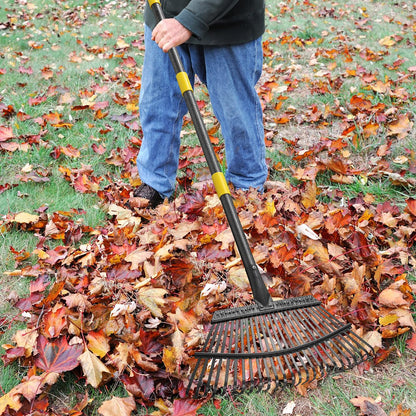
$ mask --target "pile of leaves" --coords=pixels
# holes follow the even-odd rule
[[[15,96],[23,95],[25,106],[20,107],[10,98],[0,96],[0,153],[10,155],[46,149],[60,174],[78,193],[97,195],[109,217],[101,227],[91,228],[82,222],[83,210],[49,212],[45,204],[33,212],[10,212],[0,220],[0,232],[16,230],[37,235],[38,241],[35,251],[10,249],[15,257],[15,269],[7,275],[31,279],[28,296],[22,299],[12,292],[8,299],[19,312],[15,319],[26,326],[15,333],[2,358],[6,366],[16,362],[28,371],[19,384],[0,398],[0,415],[81,415],[89,402],[88,394],[76,398],[79,402],[66,408],[53,399],[50,388],[69,372],[81,383],[97,388],[113,381],[121,382],[131,396],[107,400],[99,410],[100,415],[129,414],[140,404],[159,408],[154,414],[193,415],[204,401],[185,398],[185,388],[198,351],[207,335],[212,314],[219,309],[252,303],[250,288],[219,200],[210,184],[191,190],[191,183],[203,179],[189,166],[204,161],[200,147],[182,147],[179,184],[185,191],[173,201],[151,210],[130,199],[132,187],[139,183],[134,163],[141,141],[137,103],[140,84],[139,56],[143,49],[142,32],[113,39],[105,19],[99,25],[104,46],[90,46],[77,31],[95,14],[85,9],[87,2],[63,12],[59,7],[42,14],[33,4],[18,0],[0,30],[27,32],[30,58],[9,44],[6,56],[11,65],[0,69],[0,76],[17,75],[20,82],[9,87]],[[379,21],[398,30],[382,38],[370,49],[363,39],[378,22],[360,6],[317,7],[314,2],[269,3],[268,17],[270,23],[302,9],[310,17],[330,22],[328,30],[312,37],[296,28],[264,38],[265,65],[259,91],[265,114],[266,144],[291,160],[290,168],[270,163],[272,174],[291,173],[292,183],[268,182],[263,195],[253,191],[233,193],[235,205],[258,265],[267,273],[269,290],[274,299],[313,294],[334,316],[352,324],[355,331],[376,349],[375,364],[382,362],[391,353],[390,340],[416,328],[412,313],[416,288],[408,277],[416,265],[414,254],[416,234],[416,199],[410,197],[399,207],[390,202],[378,203],[371,194],[360,194],[349,200],[337,187],[384,179],[411,196],[415,186],[416,161],[414,149],[406,149],[391,162],[396,145],[412,135],[415,67],[409,60],[395,57],[395,48],[414,49],[414,17],[383,16]],[[78,48],[70,53],[64,67],[35,68],[36,51],[60,50],[54,22],[63,24],[61,35],[75,32]],[[75,128],[81,114],[96,131],[92,146],[71,144],[56,145],[55,135]],[[42,184],[50,181],[51,169],[26,165],[17,176],[0,185],[0,194],[27,182]],[[95,60],[101,62],[88,70],[89,86],[76,91],[60,84],[60,75],[72,66]],[[301,137],[285,138],[285,126],[321,133],[333,125],[340,132],[308,143]],[[90,151],[105,158],[105,175],[78,161]],[[294,95],[316,97],[316,103],[305,108],[285,105]],[[128,130],[129,141],[117,149],[108,146],[121,127]],[[126,2],[110,3],[95,13],[96,17],[111,16],[111,8],[126,9]],[[37,76],[48,87],[32,90],[26,87],[29,78]],[[39,29],[49,39],[45,42],[34,24],[49,14],[52,18]],[[215,122],[209,132],[221,157],[223,149],[214,136],[219,128]],[[349,149],[372,148],[367,157],[352,155]],[[355,29],[338,31],[330,26],[341,20]],[[212,117],[205,101],[197,102],[205,117]],[[346,96],[339,95],[351,80],[357,82]],[[363,412],[371,405],[361,398],[355,403]],[[389,76],[374,69],[374,64],[381,61]],[[416,350],[416,335],[409,338],[408,347]],[[325,175],[332,187],[320,186],[320,178]],[[10,325],[11,318],[0,318],[0,328]],[[112,72],[101,61],[118,62]],[[287,60],[280,55],[286,49],[291,54]],[[299,64],[308,52],[308,60],[304,66]],[[109,173],[114,166],[120,174]],[[329,95],[336,99],[323,101]]]
[[[194,361],[193,353],[199,349],[206,336],[212,314],[217,309],[239,306],[252,302],[249,285],[219,200],[211,186],[182,194],[170,203],[166,202],[154,210],[126,205],[132,187],[122,183],[114,183],[97,192],[110,216],[104,227],[92,229],[74,221],[73,216],[79,212],[56,212],[52,214],[41,208],[36,215],[27,213],[11,214],[3,221],[2,228],[13,227],[38,234],[37,263],[10,273],[33,277],[29,297],[22,299],[11,299],[26,321],[27,328],[16,333],[3,358],[6,364],[18,360],[29,369],[21,383],[0,399],[1,415],[22,415],[29,411],[45,412],[49,407],[48,387],[63,373],[72,371],[88,384],[97,387],[113,379],[121,380],[132,397],[122,399],[125,406],[134,406],[134,400],[145,405],[157,405],[161,414],[180,414],[182,406],[198,408],[204,401],[185,399],[184,392]],[[408,199],[404,212],[389,203],[373,205],[360,196],[347,202],[333,194],[330,203],[321,203],[315,183],[309,180],[296,187],[278,182],[269,183],[263,195],[253,191],[233,193],[236,207],[257,263],[270,276],[268,284],[271,295],[276,299],[312,294],[334,315],[352,323],[354,327],[377,351],[375,362],[381,362],[389,353],[387,340],[416,327],[410,309],[416,288],[408,283],[406,272],[416,265],[411,249],[416,237],[416,200]],[[81,414],[86,399],[75,409],[59,409],[59,414]],[[31,253],[16,252],[16,265]],[[49,243],[56,238],[64,243],[49,249]],[[79,242],[88,234],[90,238],[87,243]]]

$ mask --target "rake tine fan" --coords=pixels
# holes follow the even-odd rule
[[[311,295],[287,300],[275,301],[271,308],[260,308],[256,305],[217,311],[214,314],[210,331],[202,351],[195,354],[198,359],[190,380],[188,392],[195,381],[194,398],[223,389],[231,389],[234,393],[249,389],[268,389],[280,382],[290,383],[295,385],[304,383],[324,376],[330,372],[339,372],[353,367],[373,355],[372,347],[351,331],[351,324],[344,324],[328,313]]]
[[[369,358],[374,352],[371,346],[353,332],[350,324],[344,324],[327,312],[313,296],[307,296],[278,301],[272,300],[257,266],[255,262],[239,219],[226,181],[212,146],[196,102],[191,84],[175,47],[168,52],[179,86],[188,109],[207,162],[217,194],[221,202],[245,269],[250,285],[255,303],[249,306],[216,311],[213,316],[211,328],[202,351],[196,353],[197,361],[187,388],[187,394],[196,397],[223,389],[229,389],[234,392],[255,388],[266,389],[280,382],[290,383],[296,385],[324,376],[330,372],[348,369]],[[158,22],[164,18],[162,7],[159,0],[147,0]]]

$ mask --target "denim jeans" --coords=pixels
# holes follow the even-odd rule
[[[192,84],[196,75],[207,87],[215,116],[219,120],[225,145],[226,165],[225,178],[237,188],[244,189],[251,187],[262,189],[267,176],[262,109],[255,87],[262,71],[262,47],[261,38],[245,44],[229,46],[206,46],[186,44],[177,48]],[[141,180],[155,189],[164,197],[169,197],[174,192],[179,159],[180,133],[187,108],[176,81],[176,77],[167,54],[163,52],[151,38],[151,30],[145,26],[145,54],[140,95],[140,118],[143,131],[143,140],[137,160],[137,164]]]

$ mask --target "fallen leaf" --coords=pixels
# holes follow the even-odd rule
[[[38,367],[47,372],[59,373],[72,370],[79,365],[78,359],[83,349],[83,345],[69,345],[66,338],[62,337],[54,341],[50,341],[42,335],[40,335],[37,342],[37,348],[38,354],[35,359],[35,363]]]
[[[78,358],[84,373],[87,383],[96,388],[104,381],[104,374],[111,374],[111,372],[102,362],[98,357],[87,349],[82,353]]]
[[[104,416],[130,416],[133,411],[136,410],[136,404],[134,398],[131,396],[123,398],[117,397],[113,397],[112,399],[104,401],[98,410],[98,413]]]
[[[406,344],[408,348],[414,351],[416,351],[416,332],[414,333],[413,333],[412,337],[407,340]]]
[[[387,288],[380,293],[378,299],[379,303],[382,305],[394,308],[400,306],[408,305],[408,301],[405,299],[403,294],[400,290]]]
[[[21,212],[17,214],[16,214],[14,218],[14,222],[22,224],[26,224],[35,223],[39,220],[39,216],[37,215],[30,214],[25,212]]]
[[[160,306],[164,306],[165,302],[164,296],[169,292],[166,289],[160,288],[145,287],[140,289],[138,295],[138,299],[142,305],[146,307],[152,314],[153,316],[157,317],[162,318],[163,316]]]

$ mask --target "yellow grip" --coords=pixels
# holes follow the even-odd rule
[[[223,173],[221,172],[217,172],[212,175],[212,178],[217,195],[220,197],[225,194],[230,193],[230,191],[227,183]]]
[[[179,85],[182,95],[187,91],[191,91],[193,90],[188,76],[186,72],[178,72],[176,75],[177,81]]]
[[[149,5],[151,8],[154,3],[159,3],[160,5],[160,0],[148,0]]]

